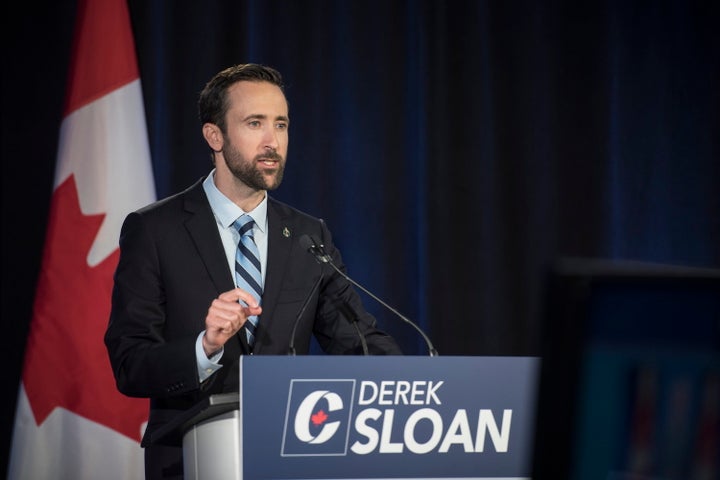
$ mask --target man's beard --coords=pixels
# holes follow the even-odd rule
[[[223,153],[228,168],[235,177],[249,187],[256,190],[273,190],[279,187],[282,181],[284,172],[284,166],[283,157],[274,150],[255,156],[251,162],[247,161],[237,150],[231,142],[226,137]],[[265,160],[263,159],[277,161],[277,170],[274,176],[265,176],[258,166],[258,162]]]

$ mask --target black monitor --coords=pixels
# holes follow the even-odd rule
[[[533,462],[533,480],[701,480],[720,479],[720,270],[637,263],[568,259],[558,263],[549,274],[543,323],[542,361],[539,388]]]

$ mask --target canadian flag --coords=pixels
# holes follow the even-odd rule
[[[8,479],[136,479],[144,477],[143,452],[139,444],[147,416],[147,400],[127,398],[117,391],[103,340],[109,316],[113,274],[119,257],[118,240],[122,221],[129,212],[156,200],[138,68],[126,0],[79,0],[66,102],[61,126],[54,185],[41,270],[37,287],[16,412]]]

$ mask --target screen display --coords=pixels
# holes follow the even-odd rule
[[[573,457],[572,478],[617,480],[646,479],[701,479],[720,478],[720,423],[720,362],[718,345],[720,322],[720,291],[715,283],[681,280],[653,280],[639,281],[598,281],[591,292],[588,305],[588,327],[581,357],[581,369],[577,387],[578,407],[574,440],[577,449]]]
[[[534,480],[558,478],[577,480],[705,480],[720,478],[720,272],[669,269],[633,270],[575,264],[573,268],[552,273],[547,294],[547,308],[543,322],[544,333],[534,460]]]

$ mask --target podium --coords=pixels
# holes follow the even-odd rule
[[[257,479],[466,478],[530,479],[531,475],[536,393],[540,360],[533,357],[301,356],[245,356],[240,359],[240,392],[212,396],[186,412],[165,428],[164,434],[182,436],[185,478],[227,480]]]

